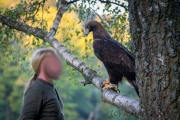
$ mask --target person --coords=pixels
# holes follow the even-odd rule
[[[62,71],[62,64],[60,59],[55,51],[51,49],[44,49],[42,48],[35,51],[32,56],[31,64],[35,74],[34,75],[32,79],[30,80],[26,90],[25,90],[22,108],[20,115],[20,120],[64,120],[63,108],[63,104],[62,101],[53,85],[53,80],[59,79],[60,76]]]

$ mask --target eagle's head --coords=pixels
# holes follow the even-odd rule
[[[92,20],[88,22],[85,26],[85,35],[87,36],[89,33],[90,32],[96,29],[97,29],[98,26],[100,26],[102,25],[98,22],[94,20]]]

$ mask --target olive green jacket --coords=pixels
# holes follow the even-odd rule
[[[53,85],[53,84],[50,83],[43,80],[39,78],[37,78],[28,88],[25,93],[24,96],[23,104],[22,109],[20,116],[20,120],[64,120],[63,109],[63,105],[62,101]]]

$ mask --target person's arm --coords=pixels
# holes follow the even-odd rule
[[[35,89],[30,89],[32,90],[27,90],[24,96],[24,99],[22,109],[20,116],[20,120],[32,120],[36,119],[39,113],[41,107],[42,99],[42,94],[38,91]]]

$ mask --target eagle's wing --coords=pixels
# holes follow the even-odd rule
[[[116,41],[111,39],[109,40],[105,40],[109,38],[107,38],[102,40],[98,39],[94,40],[93,44],[94,50],[95,55],[101,60],[106,68],[107,71],[109,75],[110,81],[111,82],[116,83],[121,82],[122,78],[122,76],[125,76],[130,84],[133,86],[139,97],[139,91],[136,82],[135,75],[136,77],[135,70],[135,61],[133,57],[129,51],[122,45]]]
[[[115,68],[121,70],[123,69],[124,72],[134,72],[135,70],[135,63],[134,59],[129,51],[122,45],[116,41],[114,40],[101,40],[96,39],[93,44],[94,50],[95,55],[105,64],[107,64],[107,65]]]

